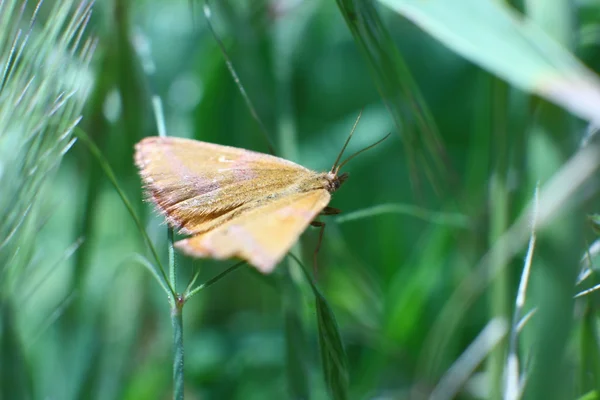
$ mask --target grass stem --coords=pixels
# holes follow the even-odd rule
[[[183,297],[178,296],[173,303],[171,311],[171,319],[173,331],[173,385],[173,400],[184,400],[184,355],[183,332],[183,308],[184,302]]]

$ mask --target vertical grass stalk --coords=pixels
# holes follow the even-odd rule
[[[184,299],[178,295],[171,305],[171,320],[173,331],[173,385],[173,400],[184,400],[184,355],[183,332],[183,313]]]
[[[491,174],[489,194],[490,225],[489,242],[490,248],[499,245],[498,239],[504,234],[508,227],[509,209],[509,195],[507,187],[508,158],[507,105],[508,88],[505,82],[492,78],[492,83],[490,104],[492,105],[491,122],[491,128],[494,153],[492,156],[494,164]],[[493,268],[501,270],[492,284],[490,302],[490,319],[497,318],[508,320],[509,316],[509,278],[508,269],[498,264],[506,262],[502,250],[494,253],[500,255],[500,259],[492,260]],[[506,342],[498,344],[490,354],[487,366],[488,377],[490,385],[490,399],[501,399],[503,383],[503,377],[506,354]]]

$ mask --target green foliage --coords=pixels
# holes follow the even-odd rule
[[[91,10],[84,2],[73,14],[74,1],[64,1],[46,10],[53,24],[40,25],[37,21],[39,9],[31,10],[19,1],[6,1],[0,4],[0,240],[0,368],[0,397],[4,399],[15,398],[32,398],[38,396],[37,365],[31,361],[28,347],[38,335],[44,333],[45,321],[52,318],[52,310],[47,308],[34,314],[23,310],[30,305],[28,294],[34,294],[42,283],[65,259],[55,252],[45,254],[43,264],[36,250],[36,240],[39,231],[48,219],[53,217],[52,178],[64,155],[74,143],[72,132],[79,120],[84,101],[88,93],[91,79],[87,69],[94,43],[81,39]],[[59,250],[68,255],[74,251],[66,245]],[[69,238],[75,249],[79,243],[78,238]]]
[[[174,398],[265,399],[461,398],[594,399],[600,392],[600,338],[598,330],[598,190],[594,178],[600,162],[596,125],[600,118],[598,14],[597,2],[528,1],[522,10],[493,0],[402,0],[314,2],[211,1],[211,33],[200,2],[99,0],[92,4],[70,0],[37,5],[14,0],[0,3],[0,398],[122,399]],[[173,252],[164,222],[144,201],[132,158],[134,145],[141,137],[158,134],[152,110],[152,94],[163,100],[167,134],[268,152],[270,147],[279,155],[316,170],[329,170],[361,109],[363,114],[346,154],[352,154],[392,132],[392,137],[343,166],[351,177],[330,203],[344,213],[326,220],[317,280],[298,265],[309,266],[319,231],[309,228],[289,259],[268,277],[237,261],[192,260]],[[229,59],[261,123],[254,118],[224,60]]]

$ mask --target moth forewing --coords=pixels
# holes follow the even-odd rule
[[[318,173],[281,158],[237,148],[178,138],[151,137],[143,140],[136,145],[135,161],[145,185],[147,196],[166,217],[168,223],[181,233],[193,236],[176,243],[177,247],[192,256],[223,259],[233,257],[245,259],[264,273],[270,272],[283,257],[306,228],[328,204],[332,193],[344,182],[346,174],[339,177],[333,172]]]
[[[168,222],[184,234],[193,234],[211,229],[226,221],[230,212],[259,199],[284,191],[289,185],[309,175],[311,171],[292,162],[272,156],[240,149],[187,139],[150,137],[143,140],[136,145],[136,154],[135,159],[146,188],[147,196],[167,218]]]

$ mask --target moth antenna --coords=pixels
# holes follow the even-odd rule
[[[237,74],[226,49],[212,25],[211,19],[212,13],[207,0],[205,0],[203,6],[203,10],[208,27],[223,55],[227,67],[246,104],[254,119],[258,122],[261,132],[265,138],[269,151],[272,155],[275,155],[274,147],[267,130],[257,113],[248,95]]]
[[[386,135],[386,136],[374,143],[350,156],[340,164],[334,172],[337,174],[338,171],[346,164],[352,159],[358,155],[372,148],[381,143],[388,138],[391,134],[391,132]]]
[[[362,113],[362,108],[359,113],[351,131],[343,147],[333,165],[331,171],[332,173],[335,172],[339,171],[339,167],[337,167],[338,164],[355,130],[361,117]]]

